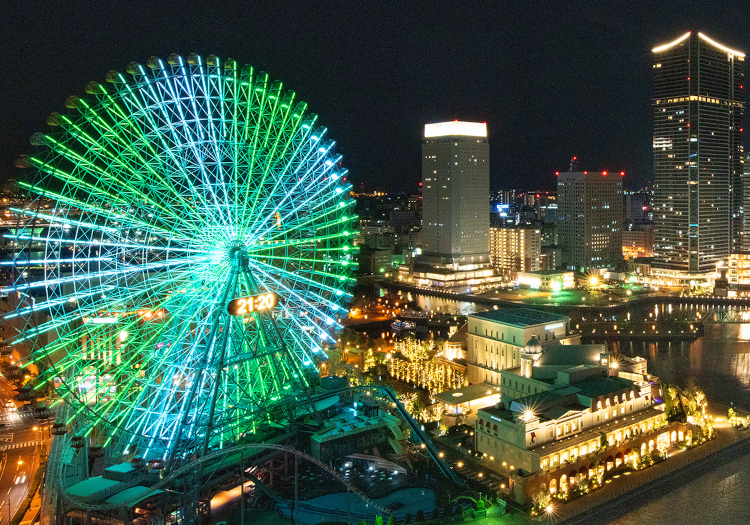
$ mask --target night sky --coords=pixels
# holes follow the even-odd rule
[[[166,58],[170,52],[212,54],[250,64],[282,81],[315,111],[336,142],[356,188],[414,191],[421,177],[420,146],[424,123],[453,119],[487,121],[489,131],[492,187],[552,188],[555,170],[566,169],[571,155],[578,155],[581,169],[626,171],[626,187],[636,188],[651,178],[651,48],[695,28],[728,46],[750,53],[750,5],[747,0],[720,2],[617,1],[419,2],[392,1],[304,2],[204,2],[138,1],[81,2],[6,1],[0,15],[0,178],[15,177],[14,157],[31,149],[28,140],[35,131],[46,130],[46,114],[64,110],[64,100],[71,94],[83,95],[87,80],[101,80],[109,69],[123,70],[131,60],[144,64],[151,54]]]

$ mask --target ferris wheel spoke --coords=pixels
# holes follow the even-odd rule
[[[252,259],[252,263],[254,268],[270,278],[270,273],[280,274],[291,280],[292,282],[299,281],[303,282],[307,286],[317,288],[328,291],[336,295],[340,295],[340,289],[326,285],[314,280],[311,276],[330,278],[335,281],[340,281],[348,283],[356,281],[356,279],[337,274],[333,274],[329,272],[319,271],[311,269],[307,270],[311,277],[304,277],[299,273],[291,272],[275,266],[268,264],[256,259]],[[261,267],[266,268],[268,272],[263,271]]]
[[[359,218],[356,214],[350,216],[342,215],[351,204],[340,201],[345,206],[332,206],[331,209],[318,215],[296,223],[287,226],[280,231],[268,237],[264,236],[264,242],[269,242],[281,237],[294,237],[303,233],[306,228],[314,227],[316,231],[325,228],[340,224],[347,226],[351,224],[351,221]],[[333,196],[323,202],[332,204]]]
[[[78,103],[87,110],[81,111],[81,115],[93,127],[101,132],[102,139],[105,143],[104,152],[113,149],[119,152],[113,155],[120,160],[120,164],[138,179],[138,184],[145,184],[143,177],[135,170],[121,160],[128,157],[117,150],[125,150],[129,156],[135,157],[139,163],[149,171],[153,177],[160,179],[159,174],[141,154],[127,142],[122,139],[120,133],[118,133],[93,111],[91,107],[83,100]],[[165,206],[137,189],[134,185],[116,175],[112,170],[106,178],[99,178],[100,181],[108,181],[112,179],[123,186],[119,189],[134,193],[156,207],[162,212],[181,222],[182,218],[173,212],[169,206]],[[153,157],[159,159],[158,154]],[[100,143],[95,144],[101,148]]]
[[[249,230],[253,233],[253,239],[261,238],[269,231],[273,228],[274,221],[261,232],[256,232],[256,227],[260,226],[259,222],[263,221],[268,222],[268,218],[273,218],[274,214],[284,212],[281,216],[281,224],[289,218],[305,207],[314,208],[310,204],[316,196],[320,195],[329,190],[337,182],[333,178],[319,187],[318,184],[326,178],[326,173],[333,164],[329,164],[320,171],[315,172],[311,169],[301,176],[297,182],[285,192],[283,196],[275,202],[275,207],[268,213],[260,213]],[[291,202],[291,198],[299,186],[313,187],[317,190],[304,200],[298,203],[296,200],[292,206]],[[314,162],[316,166],[324,157],[320,157]],[[315,175],[311,180],[307,179],[307,175]],[[269,196],[264,204],[262,210],[270,200]],[[289,204],[291,209],[287,211],[284,206]],[[333,195],[328,198],[328,200],[333,200]]]
[[[138,135],[141,141],[149,150],[151,154],[151,158],[158,159],[159,169],[153,168],[147,163],[146,159],[141,158],[142,163],[148,167],[150,172],[167,192],[177,198],[181,206],[181,209],[187,211],[192,209],[191,205],[172,182],[168,175],[171,170],[165,166],[159,154],[151,144],[149,139],[141,128],[137,124],[138,120],[127,116],[123,110],[105,90],[103,90],[108,100],[117,110],[121,125],[125,125],[134,133]],[[153,129],[158,129],[155,124],[149,112],[143,112]],[[136,173],[128,164],[125,165],[134,176]],[[191,219],[197,218],[202,220],[201,215],[190,215]],[[164,147],[165,145],[161,136],[159,136],[160,144]],[[165,148],[167,150],[171,153],[171,149]],[[172,154],[171,156],[173,161],[175,160]],[[158,195],[161,192],[153,192]]]
[[[130,273],[152,270],[209,260],[205,257],[195,257],[155,263],[148,263],[143,265],[129,266],[112,270],[104,270],[93,273],[88,273],[81,275],[26,283],[16,286],[7,287],[0,289],[0,293],[16,292],[20,290],[41,287],[48,287],[60,284],[78,282],[78,281],[100,279],[104,277],[118,276]]]
[[[71,239],[59,237],[44,237],[22,234],[4,234],[3,237],[10,239],[53,243],[79,245],[85,245],[107,247],[115,247],[125,249],[134,249],[147,251],[187,253],[197,253],[206,255],[210,254],[210,250],[195,248],[183,248],[179,247],[137,244],[130,242],[116,243],[85,239]]]
[[[126,223],[138,227],[149,229],[155,233],[159,233],[167,237],[178,239],[182,242],[193,242],[193,238],[181,236],[178,232],[161,228],[138,219],[135,216],[119,213],[111,209],[108,210],[100,206],[85,202],[70,196],[67,196],[60,193],[21,181],[18,181],[19,186],[41,197],[54,199],[58,202],[92,214],[96,216],[106,217],[111,224]]]
[[[165,99],[159,96],[153,86],[157,83],[158,91],[162,91],[159,82],[159,76],[152,79],[144,79],[144,84],[149,89],[137,91],[142,98],[135,94],[131,87],[120,74],[120,79],[125,91],[120,91],[125,104],[131,104],[149,125],[155,138],[163,148],[171,162],[169,173],[175,172],[181,174],[181,180],[189,189],[190,198],[198,199],[202,209],[207,209],[207,203],[202,194],[198,192],[191,178],[180,161],[175,154],[173,145],[180,143],[181,137],[173,125],[167,112]],[[180,199],[184,204],[185,211],[191,211],[191,206],[186,202],[187,196],[182,196],[177,187],[167,174],[165,182],[175,194],[180,195]],[[170,131],[171,145],[167,143],[167,138],[162,134],[157,132],[162,128],[156,123],[155,118],[161,118],[162,126],[166,126]],[[200,220],[203,224],[207,224],[205,218],[200,215],[191,212],[191,216]],[[157,111],[155,113],[149,110],[149,104],[154,104]],[[151,96],[151,102],[145,99],[146,94]],[[163,72],[164,64],[159,60]]]
[[[285,294],[298,300],[317,313],[321,315],[323,319],[333,319],[317,308],[300,293],[288,285],[283,284],[280,280],[274,278],[270,272],[279,273],[283,273],[289,277],[294,278],[295,274],[293,272],[279,271],[278,268],[255,261],[256,264],[252,264],[252,271],[256,271],[263,275],[267,280],[275,284],[277,289],[280,290],[282,295]],[[333,301],[326,299],[322,296],[315,294],[315,298],[323,302],[335,311],[341,308]],[[319,283],[302,277],[300,280],[304,281],[306,285],[314,286],[316,288],[327,289]],[[338,296],[338,289],[330,287],[326,290]],[[265,271],[260,267],[261,265],[272,270]],[[305,286],[304,290],[311,290]]]
[[[108,199],[112,202],[123,204],[127,202],[120,197],[111,194],[63,170],[32,156],[33,157],[29,157],[29,162],[40,170],[60,180],[74,185],[92,192]]]
[[[300,185],[302,181],[310,172],[309,168],[301,174],[299,172],[305,164],[309,158],[315,157],[320,161],[320,157],[313,147],[305,149],[305,145],[308,144],[307,136],[310,132],[311,127],[302,125],[302,135],[297,141],[294,152],[289,156],[285,163],[278,171],[278,175],[274,178],[272,188],[266,192],[266,196],[262,205],[258,208],[258,201],[265,186],[261,183],[257,185],[253,198],[253,203],[248,207],[248,199],[245,205],[250,211],[246,217],[250,220],[256,219],[263,216],[262,212],[282,185],[286,180],[287,177],[297,177],[297,181],[293,188],[287,190],[287,195]],[[250,231],[254,230],[256,224],[252,224],[248,229]],[[247,224],[243,214],[243,225]],[[267,218],[271,213],[264,216]],[[256,213],[257,209],[262,211]],[[314,166],[316,161],[312,161]]]
[[[183,75],[173,77],[165,84],[169,89],[173,98],[176,102],[173,107],[177,109],[180,119],[184,123],[193,122],[193,128],[199,136],[191,137],[186,125],[185,137],[194,156],[193,160],[199,167],[201,174],[201,182],[211,196],[213,203],[213,208],[220,220],[222,226],[227,227],[227,219],[224,214],[224,210],[212,186],[211,177],[205,165],[203,153],[198,150],[196,141],[205,142],[203,135],[205,131],[200,123],[200,116],[196,106],[195,95],[190,88],[190,76],[185,67],[183,59],[179,57],[179,68]],[[176,93],[179,88],[185,91],[191,114],[187,116],[182,106],[182,98]]]
[[[197,66],[192,67],[200,73],[196,76],[190,76],[194,79],[196,88],[198,88],[193,90],[200,96],[194,97],[205,102],[205,107],[207,127],[207,132],[210,137],[209,143],[213,151],[216,169],[213,176],[221,183],[221,189],[224,196],[223,202],[228,214],[232,208],[229,202],[229,192],[226,186],[226,175],[222,166],[223,154],[220,150],[221,143],[218,139],[215,127],[214,120],[218,111],[212,103],[212,93],[209,91],[204,70],[202,58],[198,57],[198,61]],[[227,222],[232,236],[235,236],[236,232],[234,231],[235,223],[230,217]],[[224,100],[220,93],[219,100],[223,105]],[[223,125],[223,114],[220,113],[220,117]],[[197,92],[202,89],[202,94]],[[222,131],[222,136],[226,135]]]
[[[104,304],[98,302],[85,306],[79,306],[77,311],[59,316],[39,326],[40,333],[67,326],[72,322],[96,315],[105,306],[116,308],[122,308],[125,303],[139,296],[142,292],[138,290],[132,290],[123,294],[118,300]],[[84,324],[67,333],[61,334],[58,340],[36,349],[29,357],[31,362],[38,362],[52,353],[75,344],[80,336],[90,333],[92,329]],[[33,330],[27,335],[33,337],[37,335]],[[75,360],[79,357],[78,353],[73,354]],[[26,336],[18,342],[31,338]],[[104,326],[97,326],[97,329],[104,329]],[[17,344],[14,338],[10,344]],[[166,287],[167,283],[160,285]]]
[[[274,134],[273,145],[264,161],[265,167],[261,176],[250,213],[251,217],[254,214],[260,190],[264,185],[267,177],[272,169],[276,168],[276,152],[282,139],[282,135],[289,116],[291,113],[291,104],[293,99],[293,95],[287,100],[282,103],[280,94],[281,87],[280,83],[276,92],[269,95],[269,99],[273,99],[273,104],[271,112],[267,119],[266,132],[261,148],[268,151],[267,144],[272,135],[275,116],[278,109],[281,108],[282,112],[282,121],[278,124],[279,132]],[[285,140],[282,144],[283,150],[280,155],[284,155],[289,147],[291,141]],[[299,118],[292,124],[293,128],[290,134],[292,137],[296,130]],[[277,181],[283,178],[284,169],[276,178]],[[291,156],[292,159],[296,156]]]
[[[111,402],[103,407],[104,413],[110,413],[117,414],[117,426],[130,414],[134,407],[138,405],[140,401],[147,392],[130,402],[125,402],[123,398],[118,396],[114,398]],[[145,366],[146,360],[154,358],[151,354],[140,356],[134,353],[129,361],[121,364],[113,380],[118,381],[120,377],[125,375],[125,371],[131,366],[135,365],[134,361],[139,358],[144,359],[138,368]],[[151,336],[149,340],[144,343],[146,347],[155,344],[155,340],[162,336],[164,332],[169,327],[166,323],[161,329]],[[122,389],[127,392],[134,388],[135,384],[138,380],[138,375],[129,378],[129,380]],[[169,357],[168,353],[165,352],[164,356],[155,364],[154,368],[158,369],[166,362]],[[182,329],[187,330],[187,322]],[[185,305],[183,308],[187,309],[189,305]]]

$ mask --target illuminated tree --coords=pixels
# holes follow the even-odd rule
[[[366,355],[363,365],[363,372],[367,372],[373,368],[376,364],[375,357],[372,349],[369,349]]]
[[[49,131],[32,136],[38,151],[18,161],[34,178],[19,185],[36,199],[25,209],[13,210],[25,219],[14,232],[6,235],[17,247],[11,265],[16,279],[1,291],[35,297],[5,317],[26,319],[25,329],[10,344],[36,343],[29,360],[42,369],[35,388],[54,380],[60,399],[69,404],[68,422],[117,454],[137,454],[148,459],[175,459],[253,438],[261,426],[288,418],[304,405],[304,393],[317,378],[316,359],[323,358],[321,347],[346,311],[353,259],[354,217],[344,170],[325,129],[295,94],[265,74],[227,58],[171,55],[166,61],[152,56],[146,67],[131,62],[125,75],[111,70],[104,84],[89,82],[85,98],[69,97],[66,112],[49,115]],[[45,311],[50,318],[35,327],[30,315]],[[232,298],[256,297],[237,304],[231,313],[227,307]]]

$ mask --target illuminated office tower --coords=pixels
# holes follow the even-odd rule
[[[744,110],[744,54],[718,43],[702,33],[688,32],[676,40],[653,49],[654,92],[653,97],[654,217],[656,223],[653,271],[655,278],[666,284],[690,285],[698,283],[714,272],[717,262],[726,260],[730,252],[743,249],[743,190],[741,182],[743,170],[743,135],[742,122]]]
[[[426,125],[422,151],[422,236],[424,261],[459,269],[470,269],[489,264],[489,148],[485,123],[453,121]]]
[[[557,172],[558,236],[564,264],[582,269],[612,267],[622,261],[623,173],[597,172],[569,172]]]

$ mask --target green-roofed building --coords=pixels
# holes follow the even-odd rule
[[[658,379],[647,374],[644,358],[613,358],[604,345],[550,344],[539,340],[539,333],[534,335],[519,352],[517,366],[498,369],[501,398],[499,403],[478,410],[475,431],[475,449],[489,459],[490,467],[510,476],[514,500],[524,502],[539,490],[560,491],[564,483],[567,489],[580,473],[589,476],[595,467],[595,456],[605,447],[604,463],[607,469],[618,467],[635,453],[644,454],[653,450],[666,440],[668,446],[685,439],[690,426],[683,423],[673,423],[661,428],[664,417],[662,405],[654,401],[661,395]],[[511,313],[499,313],[492,317],[508,322],[512,320],[521,328],[530,326],[536,330],[541,323],[525,322],[532,314],[523,312],[520,319]],[[539,315],[543,323],[566,322]]]
[[[485,382],[496,386],[500,384],[500,370],[510,368],[520,367],[523,352],[527,342],[533,339],[540,343],[542,348],[558,345],[568,345],[580,343],[580,336],[570,333],[570,317],[546,311],[522,307],[486,311],[470,315],[468,319],[467,348],[467,371],[468,381],[473,384]]]

